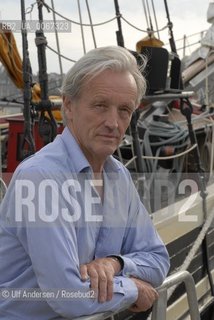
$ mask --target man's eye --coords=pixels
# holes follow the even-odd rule
[[[100,103],[101,104],[97,104],[96,103],[95,108],[100,109],[105,109],[108,107],[104,104]]]
[[[124,114],[125,116],[125,114],[130,115],[132,114],[132,110],[130,108],[126,107],[122,107],[118,110],[120,110],[120,112]]]

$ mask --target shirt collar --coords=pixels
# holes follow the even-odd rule
[[[87,171],[87,169],[91,169],[91,167],[89,163],[81,149],[78,143],[68,128],[66,126],[61,135],[61,137],[65,145],[70,159],[72,159],[72,163],[73,167],[77,173],[84,172],[82,171]],[[106,160],[105,164],[104,165],[104,170],[107,172],[118,172],[121,168],[121,163],[118,162],[113,156],[109,156]]]
[[[62,133],[61,137],[64,143],[67,150],[68,155],[71,160],[72,158],[72,166],[75,171],[75,172],[79,173],[90,167],[90,165],[83,153],[79,145],[74,137],[68,128],[66,126]]]

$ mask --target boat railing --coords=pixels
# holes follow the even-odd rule
[[[159,297],[157,301],[155,303],[153,307],[152,316],[151,320],[166,320],[167,302],[167,291],[168,289],[180,284],[180,283],[184,283],[185,285],[189,307],[189,311],[190,319],[193,320],[200,320],[200,316],[199,309],[197,301],[197,297],[195,285],[192,275],[187,271],[179,271],[167,277],[163,284],[158,288]]]
[[[179,271],[167,277],[161,286],[157,288],[159,295],[159,297],[154,304],[152,311],[151,320],[167,320],[166,312],[167,314],[167,290],[179,284],[184,283],[185,285],[189,307],[189,314],[191,320],[200,320],[200,315],[197,300],[196,290],[194,281],[192,275],[187,271]],[[117,313],[113,313],[105,312],[107,313],[102,313],[89,316],[83,316],[74,319],[76,320],[106,320],[104,319],[114,320],[114,316]]]
[[[107,319],[110,320],[114,320],[114,313],[106,312],[102,313],[100,313],[89,316],[83,316],[73,319],[76,320],[103,320]]]

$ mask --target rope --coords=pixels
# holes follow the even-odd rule
[[[58,53],[61,54],[60,45],[60,44],[57,28],[55,28],[55,35],[57,50]],[[59,66],[61,77],[63,77],[63,69],[61,57],[62,56],[58,55]],[[55,26],[56,24],[56,17],[54,12],[52,13],[53,17],[53,19]],[[53,9],[55,8],[54,5],[54,0],[51,0],[51,4]]]
[[[37,3],[37,1],[36,1],[29,6],[31,7],[27,7],[25,11],[25,14],[31,14],[34,8],[34,7]]]
[[[189,266],[199,248],[202,243],[203,239],[205,238],[206,234],[212,223],[214,218],[214,209],[213,209],[205,222],[197,238],[184,261],[180,268],[179,267],[177,271],[186,271]],[[177,286],[174,287],[168,290],[168,299],[169,299],[177,287]]]
[[[52,51],[61,57],[67,60],[75,63],[77,61],[75,60],[74,60],[63,55],[55,50],[51,47],[47,45],[46,47],[50,50]]]
[[[160,157],[154,156],[144,156],[143,154],[142,159],[147,159],[162,160],[168,160],[178,158],[185,155],[190,152],[197,147],[197,144],[194,144],[194,145],[184,151],[179,153],[175,155],[162,157],[158,156]],[[179,147],[181,147],[180,145]]]
[[[152,121],[146,131],[144,135],[143,143],[144,151],[143,155],[150,159],[149,157],[153,158],[153,154],[152,147],[157,149],[156,154],[154,158],[158,161],[158,153],[160,153],[160,147],[167,145],[173,145],[174,148],[179,148],[187,146],[187,141],[188,133],[186,129],[182,129],[178,124],[166,123],[159,121]],[[152,172],[155,168],[153,162],[149,161],[144,162],[144,167],[148,170]],[[153,142],[149,141],[154,139],[157,140]]]
[[[164,160],[169,160],[173,159],[178,158],[187,154],[197,147],[197,144],[194,145],[187,149],[183,152],[179,153],[175,155],[162,157],[152,156],[142,156],[142,159]],[[136,156],[134,156],[128,161],[124,164],[126,168],[127,167],[138,157]],[[121,153],[118,147],[118,153],[120,153],[119,157],[121,162],[123,162],[122,154]]]
[[[158,37],[160,40],[160,36],[158,28],[158,24],[156,14],[154,5],[154,1],[152,0],[152,6],[154,18],[157,31]]]
[[[121,15],[121,19],[123,19],[126,23],[132,27],[137,30],[148,34],[148,30],[144,30],[139,28],[139,27],[136,26],[131,23]],[[152,30],[155,32],[159,32],[164,30],[168,27],[167,25],[162,28],[158,30]]]
[[[81,25],[81,23],[70,19],[66,17],[50,7],[50,6],[45,3],[44,2],[44,6],[49,10],[53,12],[58,16],[64,19],[65,20],[77,25]],[[92,25],[94,27],[103,25],[111,22],[115,20],[116,18],[117,20],[117,16],[114,17],[108,20],[98,23]],[[82,24],[82,26],[91,27],[91,25],[92,24]]]
[[[146,20],[147,26],[147,28],[149,28],[149,24],[147,14],[145,3],[145,0],[142,0],[142,3],[144,11],[144,15]]]
[[[149,29],[153,31],[153,27],[152,22],[150,10],[148,2],[148,0],[146,0],[147,9],[149,17],[150,27]]]
[[[13,47],[9,40],[8,39],[2,31],[0,28],[0,33],[9,46],[10,50],[14,53],[11,55],[10,53],[10,57],[12,60],[16,70],[18,73],[22,73],[22,69],[19,69],[15,62],[14,57],[15,56],[19,58],[19,56],[18,56],[16,51],[13,51]]]
[[[132,27],[139,31],[146,33],[148,33],[148,31],[143,29],[139,28],[131,23],[121,15],[116,15],[116,16],[108,20],[98,23],[89,24],[83,23],[82,26],[89,27],[95,27],[110,23],[111,22],[120,17],[122,19],[128,24]],[[58,16],[65,20],[77,25],[81,25],[81,23],[70,19],[61,14],[55,10],[45,3],[43,5],[49,10],[53,12]],[[168,27],[167,25],[162,28],[158,30],[154,30],[154,32],[159,32],[164,30]]]
[[[81,35],[82,39],[83,49],[84,54],[86,53],[86,49],[85,42],[84,33],[82,21],[81,9],[80,4],[80,0],[77,0],[78,8],[80,23]]]
[[[43,45],[41,44],[47,45],[47,41],[45,36],[37,36],[35,40],[35,44],[38,46],[39,45]]]
[[[95,35],[94,31],[93,26],[91,15],[90,9],[89,7],[88,0],[85,0],[87,8],[89,19],[91,27],[92,36],[94,44],[94,47],[97,48],[96,39],[95,40]]]
[[[160,180],[155,178],[161,174],[160,167],[158,160],[173,160],[171,170],[168,169],[170,175],[176,173],[176,180],[173,181],[176,190],[178,184],[180,180],[184,159],[184,155],[197,147],[194,145],[189,149],[181,152],[175,156],[174,155],[167,157],[161,157],[160,155],[163,148],[167,146],[171,146],[175,151],[179,149],[186,149],[188,142],[188,132],[186,129],[182,129],[178,124],[174,123],[167,123],[160,121],[156,121],[152,120],[148,125],[144,134],[143,141],[142,161],[143,171],[148,174],[150,174],[149,179],[147,179],[147,183],[144,183],[144,190],[143,201],[148,211],[151,213],[160,208],[152,207],[152,204],[151,200],[155,189],[153,184]],[[177,159],[182,156],[182,159]],[[146,122],[144,119],[144,125]],[[140,126],[141,121],[139,121]]]

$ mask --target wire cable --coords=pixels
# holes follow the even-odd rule
[[[63,70],[61,58],[60,54],[61,54],[60,48],[60,44],[59,39],[58,32],[57,28],[54,28],[56,41],[57,51],[59,53],[58,58],[59,62],[59,66],[61,77],[63,77]],[[56,16],[54,12],[52,12],[53,14],[53,19],[55,26],[56,24]],[[51,0],[51,4],[53,9],[54,9],[54,0]]]
[[[149,23],[147,13],[146,5],[145,4],[145,0],[142,0],[142,3],[144,11],[144,15],[146,20],[147,28],[149,28]]]
[[[58,52],[54,49],[48,45],[46,45],[47,48],[55,53],[61,57],[67,60],[75,63],[77,61],[75,60],[74,60],[65,56]]]
[[[149,16],[149,25],[150,23],[149,29],[153,31],[153,26],[151,16],[150,9],[149,5],[148,0],[146,0],[147,11]]]
[[[86,48],[85,44],[84,31],[83,27],[82,18],[80,3],[80,0],[77,0],[78,8],[80,23],[81,35],[82,39],[83,51],[85,55],[86,52]]]
[[[158,36],[159,40],[160,38],[160,37],[158,25],[156,14],[154,3],[154,1],[152,0],[152,6],[154,18],[157,32]]]
[[[96,40],[94,30],[92,21],[91,14],[88,2],[88,0],[85,0],[88,13],[90,23],[92,36],[94,44],[94,47],[97,48]]]
[[[58,16],[65,20],[77,25],[81,25],[81,23],[70,19],[66,17],[50,7],[50,6],[45,3],[43,4],[48,10],[52,11]],[[111,22],[115,20],[116,18],[117,20],[117,16],[114,17],[110,19],[99,23],[93,24],[93,27],[100,26]],[[86,23],[82,24],[82,26],[91,27],[91,24],[84,24]]]
[[[121,19],[125,21],[126,23],[132,27],[137,30],[148,34],[148,30],[144,30],[134,25],[121,15]],[[153,32],[158,32],[159,30],[159,32],[164,30],[168,28],[168,27],[166,24],[164,27],[158,30],[153,30]]]

